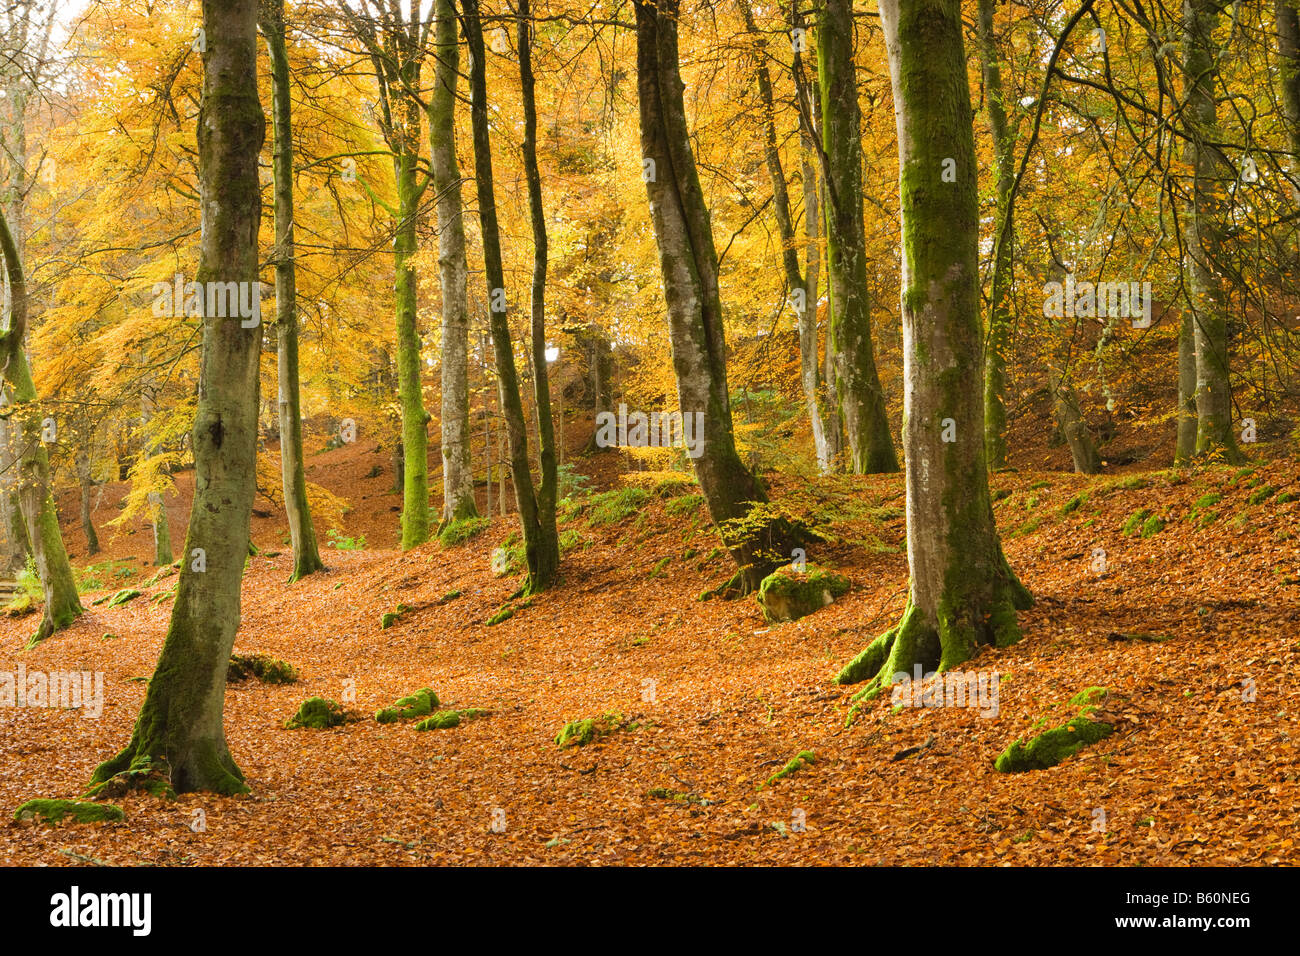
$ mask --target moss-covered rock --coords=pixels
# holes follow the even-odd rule
[[[289,729],[325,729],[343,724],[348,719],[343,707],[336,701],[319,697],[311,697],[304,701],[295,715],[286,722],[285,727]]]
[[[621,714],[611,713],[597,717],[567,722],[555,738],[556,745],[562,748],[570,746],[584,746],[596,739],[622,729],[634,729],[636,725],[627,723]]]
[[[811,751],[801,751],[780,770],[774,774],[764,783],[763,787],[769,786],[779,780],[789,776],[815,763],[815,754]]]
[[[263,654],[250,655],[232,655],[228,664],[226,679],[228,683],[235,683],[251,678],[267,684],[286,684],[295,682],[299,674],[294,667],[286,662]]]
[[[1049,768],[1072,756],[1084,747],[1094,744],[1112,733],[1114,727],[1109,723],[1091,718],[1097,712],[1097,705],[1109,695],[1106,687],[1090,686],[1069,699],[1069,706],[1078,709],[1078,713],[1065,723],[1044,732],[1026,742],[1018,739],[997,757],[994,769],[1004,773],[1012,773]]]
[[[438,696],[431,688],[426,687],[399,699],[390,707],[376,711],[375,720],[381,724],[413,719],[431,714],[440,704]]]
[[[384,612],[381,617],[381,630],[390,628],[399,621],[411,608],[403,603],[399,603],[393,612]]]
[[[112,804],[81,800],[57,799],[34,799],[26,802],[16,809],[13,820],[20,822],[42,819],[54,825],[69,817],[73,823],[120,822],[126,820],[122,808]]]
[[[842,576],[814,565],[808,565],[805,571],[801,573],[788,566],[775,571],[761,582],[757,598],[767,622],[792,621],[807,615],[828,605],[848,591],[850,582]]]
[[[427,718],[415,724],[415,731],[425,731],[456,728],[463,721],[470,720],[488,715],[489,711],[477,708],[465,708],[460,710],[452,709],[436,711]]]

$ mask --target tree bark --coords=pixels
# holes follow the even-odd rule
[[[769,572],[789,560],[791,544],[798,543],[787,524],[769,519],[754,507],[766,503],[767,495],[736,454],[727,386],[726,349],[718,282],[718,263],[710,222],[690,144],[679,69],[677,31],[678,0],[635,0],[637,27],[637,60],[642,159],[653,161],[653,175],[647,177],[646,186],[660,260],[681,415],[703,413],[703,448],[693,465],[710,514],[739,568],[733,584],[742,592],[754,591]]]
[[[830,291],[830,348],[833,352],[839,405],[854,473],[894,472],[899,468],[874,358],[871,329],[863,207],[861,121],[853,53],[855,32],[852,12],[853,0],[825,0],[819,11],[817,42],[827,197],[827,256]]]
[[[1278,69],[1284,118],[1291,152],[1290,175],[1293,195],[1300,202],[1300,11],[1295,0],[1275,0],[1275,18],[1278,37]]]
[[[545,589],[552,584],[558,569],[558,547],[553,523],[548,536],[530,470],[526,422],[515,365],[507,310],[506,293],[495,198],[489,130],[484,47],[477,0],[463,0],[464,21],[470,56],[471,109],[477,190],[491,329],[505,435],[507,439],[510,474],[524,539],[528,571],[522,590],[526,594]]]
[[[279,437],[282,469],[283,496],[292,545],[294,566],[289,582],[324,569],[310,513],[303,460],[296,298],[296,254],[294,223],[292,126],[288,56],[286,44],[283,0],[262,0],[262,29],[270,57],[272,90],[274,202],[275,223],[276,309]]]
[[[443,503],[441,525],[477,515],[471,459],[468,376],[468,321],[466,244],[461,191],[461,176],[456,157],[455,108],[459,68],[459,45],[453,0],[437,0],[435,7],[436,25],[435,31],[436,52],[435,83],[428,112],[433,186],[435,191],[439,238],[439,272],[442,304],[441,405],[441,448],[443,467]]]
[[[1234,463],[1245,459],[1237,446],[1233,427],[1229,369],[1227,309],[1220,266],[1226,190],[1233,177],[1231,165],[1216,146],[1220,139],[1215,88],[1219,87],[1218,46],[1213,34],[1225,3],[1221,0],[1185,0],[1183,13],[1184,69],[1186,88],[1185,126],[1188,137],[1185,148],[1188,165],[1193,168],[1192,203],[1187,211],[1185,268],[1191,304],[1193,341],[1195,349],[1197,430],[1196,455],[1214,454]]]
[[[959,0],[881,0],[880,9],[890,67],[898,136],[902,225],[902,305],[905,394],[904,426],[910,601],[899,625],[879,637],[837,676],[838,683],[869,682],[857,698],[867,699],[918,664],[925,670],[947,670],[969,660],[982,644],[1006,645],[1020,639],[1015,610],[1030,606],[1032,598],[1007,565],[996,531],[987,481],[982,395],[969,385],[980,375],[983,342],[979,294],[977,169]],[[956,181],[942,181],[945,159],[956,162]]]
[[[225,675],[240,619],[240,587],[247,551],[255,481],[261,328],[243,328],[240,320],[204,315],[198,408],[192,435],[195,464],[195,490],[183,560],[169,630],[128,747],[96,769],[91,783],[102,785],[121,772],[161,771],[174,792],[205,791],[229,794],[248,790],[229,752],[223,726]],[[198,281],[257,282],[260,205],[257,162],[266,129],[257,89],[257,0],[203,0],[203,84],[198,126],[199,177],[202,224]]]

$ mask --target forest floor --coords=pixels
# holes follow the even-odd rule
[[[299,668],[296,684],[231,683],[225,704],[228,743],[253,792],[246,796],[124,797],[125,823],[57,826],[0,821],[0,864],[224,865],[229,864],[1293,864],[1300,862],[1297,735],[1300,709],[1300,469],[1288,462],[1092,478],[1056,473],[999,473],[992,479],[1006,556],[1039,601],[1020,617],[1025,639],[1011,647],[987,650],[964,667],[1001,675],[997,716],[971,708],[895,708],[884,694],[847,721],[853,689],[831,683],[840,667],[899,617],[907,598],[901,476],[778,482],[794,509],[828,522],[835,542],[811,548],[809,557],[847,574],[853,589],[832,605],[792,624],[766,625],[754,600],[697,600],[731,573],[701,508],[682,495],[603,499],[613,514],[570,516],[562,585],[525,603],[508,601],[519,579],[492,575],[491,553],[517,526],[509,514],[462,547],[392,551],[399,496],[388,492],[392,473],[364,478],[387,459],[376,449],[317,454],[310,477],[354,501],[348,535],[367,534],[366,550],[323,549],[330,570],[286,585],[291,564],[278,516],[254,521],[254,541],[270,552],[249,561],[237,653],[267,653]],[[72,526],[68,546],[105,579],[86,595],[87,613],[69,630],[23,653],[36,618],[0,619],[0,671],[102,670],[105,705],[100,720],[70,710],[0,707],[0,808],[8,819],[26,799],[79,796],[96,765],[126,743],[166,630],[174,574],[144,588],[148,532],[141,526],[89,560]],[[1123,720],[1113,735],[1049,770],[1006,775],[993,770],[996,755],[1090,684],[1109,687]],[[490,714],[452,729],[417,732],[411,723],[377,724],[373,712],[426,685],[448,706],[486,708]],[[359,720],[331,730],[288,730],[283,725],[307,696],[343,697],[353,687]],[[626,727],[581,747],[558,748],[554,738],[566,722],[618,713]],[[89,603],[129,584],[144,595],[112,610]],[[769,785],[765,782],[803,750],[815,753],[815,762]],[[380,617],[401,603],[410,608],[385,630]],[[485,622],[507,604],[514,616],[491,627]]]

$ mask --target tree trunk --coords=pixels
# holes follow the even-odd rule
[[[997,207],[994,225],[993,268],[984,374],[985,442],[989,468],[997,470],[1007,465],[1006,431],[1006,358],[1012,321],[1012,300],[1014,228],[1014,194],[1013,141],[1008,125],[997,44],[994,35],[994,0],[979,0],[977,23],[985,92],[986,116],[994,147]]]
[[[183,560],[169,629],[129,745],[95,770],[91,783],[102,784],[125,771],[162,771],[174,792],[205,791],[229,794],[248,790],[225,742],[223,719],[226,670],[240,619],[240,587],[247,551],[255,480],[261,327],[243,328],[241,321],[204,315],[198,403],[194,428],[195,490]],[[198,281],[257,282],[258,236],[261,211],[257,163],[266,130],[257,88],[257,0],[203,0],[203,84],[198,126],[199,175],[202,222]]]
[[[439,244],[439,273],[442,302],[441,407],[441,449],[443,465],[443,505],[440,526],[476,515],[470,441],[468,374],[468,322],[466,244],[459,168],[456,157],[455,118],[456,91],[459,74],[459,44],[453,0],[436,0],[436,54],[435,83],[428,112],[433,185],[436,195]]]
[[[517,0],[518,52],[524,122],[523,157],[528,190],[530,216],[534,245],[534,256],[531,289],[531,339],[535,409],[538,423],[540,484],[537,493],[538,548],[537,571],[528,563],[535,588],[546,588],[553,581],[559,567],[559,552],[556,512],[558,480],[558,457],[550,394],[548,362],[546,358],[545,291],[548,261],[548,243],[536,146],[535,82],[531,60],[533,23],[528,0]]]
[[[816,320],[816,290],[800,270],[798,247],[783,166],[778,145],[773,90],[768,66],[766,44],[756,26],[748,0],[738,0],[738,7],[748,33],[755,41],[755,73],[762,112],[765,162],[772,183],[774,212],[782,245],[782,259],[787,289],[795,311],[800,347],[800,378],[820,472],[828,475],[831,467],[819,404],[819,356]],[[817,191],[805,181],[804,193],[806,222],[815,222],[816,206],[808,207],[809,196],[815,197]]]
[[[1101,460],[1091,434],[1083,417],[1075,391],[1054,368],[1049,373],[1049,387],[1058,428],[1069,447],[1075,472],[1082,474],[1097,474],[1101,469]]]
[[[710,513],[739,568],[734,584],[743,592],[754,591],[769,572],[789,560],[791,543],[798,543],[789,525],[754,511],[768,500],[760,484],[741,462],[735,450],[726,376],[726,349],[718,284],[718,263],[709,218],[691,148],[682,95],[677,38],[678,0],[636,0],[638,87],[643,161],[653,161],[653,171],[646,184],[660,260],[681,415],[703,414],[703,445],[693,464]]]
[[[548,536],[529,466],[526,420],[519,388],[508,318],[490,146],[484,48],[477,0],[463,0],[466,36],[470,52],[471,109],[477,190],[490,319],[504,429],[508,445],[510,472],[523,534],[528,571],[522,590],[526,594],[547,588],[553,583],[558,567],[558,548],[553,522]]]
[[[1176,423],[1177,430],[1176,437],[1175,464],[1187,464],[1194,458],[1196,451],[1197,421],[1196,400],[1196,361],[1193,329],[1194,319],[1191,310],[1184,310],[1181,320],[1178,341],[1178,399]]]
[[[294,220],[292,127],[288,56],[286,47],[283,0],[262,0],[262,28],[270,57],[272,85],[273,149],[275,234],[277,359],[278,371],[278,416],[284,504],[291,537],[294,565],[290,583],[324,568],[310,514],[303,458],[298,349]]]
[[[1020,638],[1015,610],[1033,602],[1005,561],[995,526],[987,482],[982,395],[969,384],[979,378],[983,347],[979,297],[977,169],[959,0],[881,0],[880,9],[890,66],[899,147],[902,230],[902,305],[905,394],[904,426],[910,601],[899,625],[879,637],[837,676],[838,683],[870,681],[857,698],[867,699],[918,664],[926,671],[951,669],[971,658],[982,644],[1004,646]],[[942,171],[948,158],[956,162],[956,181],[943,182]]]
[[[16,242],[4,213],[0,210],[0,249],[3,253],[10,296],[10,313],[8,327],[0,337],[0,358],[3,362],[3,378],[12,390],[12,415],[17,416],[18,426],[13,435],[19,445],[13,454],[18,463],[17,497],[44,594],[44,613],[30,644],[39,643],[58,630],[66,627],[84,612],[62,538],[51,488],[48,452],[42,440],[43,422],[25,348],[25,338],[28,319],[28,300],[24,273]]]
[[[1223,0],[1184,0],[1184,70],[1187,87],[1184,121],[1188,137],[1185,148],[1188,165],[1193,169],[1192,202],[1187,212],[1185,265],[1191,304],[1196,373],[1197,456],[1212,453],[1234,463],[1245,459],[1237,447],[1233,425],[1229,370],[1227,310],[1219,261],[1226,211],[1224,198],[1228,184],[1233,180],[1232,167],[1216,146],[1220,139],[1215,88],[1219,87],[1218,45],[1213,36],[1224,4]]]
[[[1278,37],[1278,71],[1281,87],[1281,99],[1291,154],[1289,173],[1293,197],[1300,203],[1300,15],[1296,0],[1275,0],[1275,18]]]
[[[899,468],[875,363],[872,343],[863,208],[860,113],[853,52],[855,34],[851,0],[826,0],[819,12],[817,43],[827,198],[827,257],[830,286],[830,347],[833,351],[839,404],[854,473],[894,472]]]

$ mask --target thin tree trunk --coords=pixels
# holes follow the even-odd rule
[[[754,590],[771,570],[789,560],[791,544],[799,543],[788,524],[765,517],[754,519],[750,512],[768,500],[758,480],[744,467],[735,450],[726,376],[726,348],[718,283],[718,260],[691,146],[682,96],[677,37],[678,0],[636,0],[638,85],[642,155],[654,165],[646,185],[660,260],[681,415],[703,415],[703,445],[693,464],[710,513],[739,568],[732,585],[743,592]]]
[[[1227,310],[1219,261],[1226,212],[1224,194],[1232,178],[1231,167],[1219,150],[1216,91],[1219,84],[1218,45],[1214,37],[1224,0],[1184,0],[1184,69],[1187,87],[1185,121],[1187,131],[1186,158],[1193,170],[1192,203],[1187,212],[1185,268],[1187,272],[1196,367],[1197,455],[1213,453],[1231,462],[1243,461],[1233,430],[1229,368]]]
[[[1278,71],[1281,88],[1281,100],[1291,154],[1289,175],[1291,179],[1293,197],[1300,203],[1300,11],[1295,0],[1275,0],[1275,18],[1278,37]]]
[[[100,552],[100,546],[92,518],[92,500],[94,485],[91,472],[90,450],[86,449],[77,455],[75,466],[78,479],[80,504],[80,522],[87,541],[87,554],[92,556]]]
[[[1077,395],[1073,387],[1066,383],[1054,368],[1049,373],[1049,384],[1057,426],[1070,450],[1075,473],[1094,474],[1099,473],[1101,466],[1100,457],[1080,408]]]
[[[223,726],[225,675],[240,619],[242,573],[246,559],[255,482],[261,327],[243,328],[241,321],[204,315],[198,404],[192,437],[195,465],[195,490],[185,549],[169,630],[129,745],[94,771],[92,784],[105,784],[121,772],[126,785],[144,783],[141,771],[159,771],[174,792],[209,791],[225,794],[247,791],[243,776],[228,751]],[[258,157],[266,131],[257,88],[257,0],[203,0],[203,83],[198,125],[199,180],[202,221],[198,281],[257,282],[260,211]]]
[[[1181,319],[1178,340],[1178,402],[1177,406],[1175,464],[1187,464],[1194,458],[1196,451],[1197,421],[1196,400],[1196,360],[1193,328],[1194,318],[1191,309],[1185,309]]]
[[[441,449],[443,465],[443,505],[440,528],[454,521],[476,516],[470,442],[468,372],[468,321],[466,243],[461,192],[461,174],[456,160],[455,108],[459,66],[459,45],[453,0],[436,0],[436,52],[435,83],[428,112],[433,186],[436,194],[439,246],[439,275],[442,301],[441,408]]]
[[[1006,563],[995,527],[987,481],[982,395],[969,384],[979,379],[983,340],[979,293],[977,172],[960,0],[880,0],[894,98],[901,174],[903,322],[905,397],[904,425],[910,601],[899,625],[879,637],[838,675],[839,683],[870,681],[858,699],[869,699],[901,672],[947,670],[968,660],[984,644],[1006,645],[1020,638],[1015,611],[1033,602]],[[946,158],[956,161],[956,181],[940,180]]]
[[[986,116],[994,147],[997,205],[994,227],[994,247],[987,343],[984,370],[985,443],[989,468],[997,470],[1007,465],[1006,429],[1006,358],[1012,321],[1011,285],[1013,280],[1014,194],[1013,143],[1007,120],[998,49],[994,34],[994,0],[979,0],[977,23],[985,92]]]
[[[463,0],[465,30],[471,58],[471,105],[477,190],[489,308],[490,324],[496,360],[499,394],[509,452],[510,473],[523,534],[528,571],[522,590],[527,593],[545,589],[553,583],[558,566],[558,544],[545,528],[529,465],[527,429],[514,358],[508,317],[490,146],[484,48],[477,0]]]
[[[14,420],[19,423],[14,435],[18,445],[15,454],[18,464],[17,497],[44,594],[43,616],[30,644],[39,643],[58,630],[68,626],[83,613],[59,526],[51,485],[48,452],[42,440],[43,424],[25,347],[25,339],[28,320],[28,298],[24,273],[16,242],[4,213],[0,210],[0,250],[3,254],[9,288],[10,313],[8,326],[0,336],[0,357],[3,361],[3,379],[10,385]]]
[[[839,405],[854,473],[897,472],[898,464],[874,358],[871,329],[863,207],[860,112],[855,74],[853,0],[825,0],[819,11],[817,46],[827,195],[827,256],[831,295],[830,349],[834,352]]]
[[[291,102],[283,0],[263,0],[261,25],[270,57],[272,88],[274,201],[276,252],[276,310],[278,385],[278,416],[284,504],[291,537],[294,565],[290,583],[324,568],[310,514],[303,459],[296,298],[296,250],[294,232],[293,163]]]

